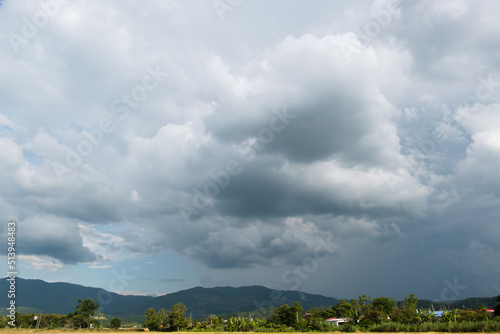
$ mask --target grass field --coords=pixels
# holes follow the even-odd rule
[[[32,329],[1,329],[1,333],[23,334],[24,333],[37,333],[41,332],[45,334],[54,333],[62,334],[63,333],[80,333],[84,334],[97,333],[99,332],[108,334],[120,334],[136,332],[136,330],[122,329],[124,330],[101,330],[93,329],[95,330],[80,329],[76,330],[68,329],[56,329],[50,330],[42,329],[38,330]],[[212,334],[231,333],[231,332],[172,332],[170,333],[187,334]],[[250,332],[240,332],[246,334],[262,334],[264,333]],[[442,334],[444,333],[430,332],[424,332],[427,334]],[[340,332],[324,332],[327,334],[342,333]],[[408,334],[408,331],[403,333],[390,333],[393,334]],[[372,334],[369,332],[358,332],[365,334]],[[462,334],[478,334],[476,333],[459,333]],[[316,332],[313,334],[321,334],[320,332]],[[162,333],[162,332],[150,332],[153,333]],[[375,334],[382,334],[380,333],[372,333]],[[291,332],[286,332],[288,334]],[[166,333],[170,332],[163,332]],[[235,333],[239,332],[232,332]]]

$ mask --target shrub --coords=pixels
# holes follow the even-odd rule
[[[114,318],[111,320],[110,327],[110,328],[115,329],[117,329],[121,327],[121,319],[119,318]]]

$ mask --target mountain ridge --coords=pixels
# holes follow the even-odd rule
[[[305,309],[322,306],[327,307],[338,302],[336,298],[294,291],[274,290],[262,286],[220,287],[207,288],[199,286],[159,296],[124,295],[111,292],[101,288],[90,287],[72,283],[62,282],[48,282],[38,279],[24,279],[16,276],[16,306],[31,310],[35,309],[44,313],[67,314],[74,311],[77,304],[77,299],[96,298],[104,313],[116,316],[125,316],[144,315],[147,308],[152,307],[156,309],[164,308],[168,310],[175,304],[181,302],[185,305],[194,318],[201,318],[213,314],[222,314],[240,312],[251,312],[261,308],[278,306],[286,303],[291,304],[299,300]],[[8,306],[7,294],[0,296],[0,307],[4,308]],[[7,277],[0,282],[0,291],[8,291]]]
[[[207,288],[199,286],[155,297],[146,295],[124,295],[108,291],[104,289],[65,282],[48,282],[38,279],[24,279],[16,276],[16,307],[27,312],[37,312],[61,314],[67,314],[74,311],[77,304],[77,299],[97,298],[103,312],[109,315],[121,317],[134,316],[144,316],[146,310],[151,307],[157,310],[163,308],[169,310],[175,304],[181,302],[188,308],[188,312],[196,319],[204,318],[212,314],[216,315],[249,313],[264,308],[276,307],[285,304],[292,304],[297,301],[303,306],[304,311],[316,307],[327,307],[337,304],[340,299],[290,290],[274,290],[258,285],[234,287],[228,286],[222,286]],[[472,297],[466,299],[444,302],[425,300],[418,300],[417,307],[423,309],[465,308],[470,309],[477,309],[482,305],[492,309],[496,304],[496,297]],[[9,301],[6,293],[0,295],[0,306],[6,311]],[[0,281],[0,291],[8,292],[7,276]]]

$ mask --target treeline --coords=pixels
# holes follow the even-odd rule
[[[269,313],[265,310],[252,312],[248,317],[226,317],[211,315],[205,319],[195,321],[185,316],[187,309],[182,303],[174,305],[169,312],[164,308],[156,312],[152,307],[146,311],[146,320],[143,326],[155,331],[176,331],[181,330],[204,331],[248,331],[271,332],[314,331],[341,331],[348,332],[363,331],[386,332],[413,332],[430,331],[463,332],[477,332],[500,331],[500,295],[493,315],[483,306],[476,310],[464,310],[456,309],[444,310],[439,318],[431,309],[417,309],[418,298],[412,293],[399,305],[393,298],[380,297],[373,299],[364,295],[350,301],[340,300],[338,304],[325,308],[314,308],[304,311],[299,301],[290,306],[285,304],[275,308]],[[346,323],[338,326],[326,322],[327,318],[345,318]]]
[[[37,313],[20,314],[16,312],[14,316],[14,323],[16,328],[43,328],[47,329],[66,328],[100,328],[103,323],[104,318],[101,314],[101,317],[95,316],[100,305],[94,300],[87,298],[83,300],[79,299],[77,301],[78,305],[75,307],[75,311],[67,315],[53,314],[35,314]],[[0,317],[0,327],[11,327],[11,318],[7,316],[3,317]],[[116,318],[105,324],[111,326],[109,327],[119,328],[121,324],[120,318]]]
[[[149,308],[146,312],[146,320],[142,326],[152,331],[177,331],[184,330],[201,332],[206,331],[255,331],[259,332],[332,331],[354,332],[359,331],[382,332],[500,332],[500,295],[493,315],[483,306],[476,310],[452,309],[444,310],[439,318],[431,309],[418,309],[418,297],[412,294],[399,304],[392,298],[381,297],[373,299],[364,295],[349,301],[341,300],[335,305],[328,307],[314,308],[305,311],[300,303],[296,302],[290,306],[286,304],[270,309],[263,309],[248,313],[248,316],[231,316],[211,315],[204,319],[195,319],[186,317],[187,307],[181,303],[173,305],[170,310]],[[33,313],[20,315],[15,313],[15,323],[17,328],[101,328],[105,319],[103,315],[96,316],[99,306],[96,301],[87,299],[79,300],[74,312],[67,315],[45,314],[41,316]],[[105,327],[119,328],[122,322],[118,317],[110,321],[106,320]],[[328,318],[343,318],[346,323],[338,326],[326,322]],[[0,327],[7,327],[10,319],[6,317],[0,317]]]

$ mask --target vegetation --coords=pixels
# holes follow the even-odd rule
[[[114,318],[111,320],[110,327],[112,329],[117,329],[121,327],[121,319],[119,318]]]
[[[418,299],[414,294],[410,294],[399,306],[394,299],[383,297],[376,298],[372,300],[370,296],[363,295],[352,301],[340,300],[338,304],[325,308],[313,308],[305,312],[298,301],[291,306],[284,304],[276,307],[266,316],[259,318],[230,316],[226,319],[220,316],[212,315],[203,320],[196,322],[188,321],[183,315],[187,309],[181,304],[175,304],[169,314],[161,310],[156,313],[153,308],[147,311],[145,326],[152,330],[226,331],[257,332],[331,331],[354,332],[360,331],[373,332],[425,332],[429,331],[442,332],[500,332],[500,318],[490,314],[484,306],[476,310],[468,310],[452,309],[444,310],[441,317],[437,317],[434,312],[429,309],[418,309]],[[337,326],[329,324],[325,320],[330,317],[346,319],[347,324]],[[177,323],[171,322],[179,313],[181,321]],[[161,314],[165,314],[165,322],[160,320]]]
[[[300,303],[296,302],[291,306],[284,304],[262,312],[246,313],[250,316],[232,316],[210,315],[204,319],[194,320],[186,317],[187,307],[181,303],[174,304],[168,312],[164,307],[157,311],[153,308],[147,309],[143,326],[152,331],[158,331],[227,332],[305,332],[309,331],[326,332],[452,332],[462,333],[467,332],[500,332],[500,317],[496,314],[500,306],[500,295],[494,315],[483,306],[474,310],[456,309],[445,309],[438,318],[431,309],[420,309],[418,298],[413,294],[409,294],[399,306],[393,298],[379,297],[372,300],[371,296],[363,295],[349,301],[341,300],[336,304],[328,307],[314,308],[304,311]],[[79,300],[74,312],[67,315],[45,314],[41,317],[33,313],[17,315],[16,324],[17,328],[44,328],[48,329],[65,328],[98,328],[100,325],[95,315],[99,306],[95,300]],[[106,320],[106,325],[113,329],[121,328],[123,321],[119,318]],[[343,318],[346,323],[338,326],[325,322],[329,318]],[[7,317],[0,317],[0,325],[5,326],[7,322]]]
[[[186,306],[180,303],[173,305],[169,313],[167,313],[165,309],[161,309],[156,313],[154,308],[149,308],[146,312],[146,320],[143,325],[150,330],[178,330],[187,328],[192,325],[192,320],[188,320],[185,316],[187,310]]]
[[[494,309],[494,315],[496,316],[500,316],[500,295],[498,296],[497,297],[497,304]]]
[[[86,298],[83,300],[79,299],[77,300],[78,304],[75,308],[75,313],[69,313],[66,318],[66,322],[65,327],[84,328],[98,327],[99,323],[93,318],[99,306],[95,299],[93,300]]]

